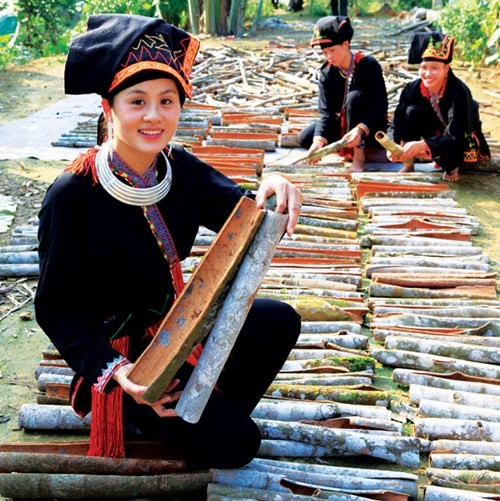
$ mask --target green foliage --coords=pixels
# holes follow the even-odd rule
[[[19,26],[19,33],[16,42],[28,51],[31,58],[47,56],[63,53],[67,50],[68,39],[59,35],[65,33],[74,22],[74,17],[76,13],[75,0],[16,0],[15,5]]]
[[[489,52],[488,45],[488,41],[498,26],[498,14],[500,7],[500,0],[455,0],[447,5],[440,11],[439,22],[444,32],[456,38],[455,47],[455,53],[464,60],[470,62],[482,62]]]

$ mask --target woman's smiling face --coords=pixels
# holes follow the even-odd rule
[[[125,89],[114,96],[112,103],[104,99],[102,105],[108,121],[112,123],[113,129],[113,148],[128,165],[138,171],[145,171],[152,162],[156,154],[165,148],[175,133],[181,112],[181,103],[177,86],[174,80],[166,77],[142,82]]]
[[[449,65],[442,62],[436,61],[423,61],[419,67],[419,75],[423,82],[426,88],[435,93],[439,91],[448,73]]]

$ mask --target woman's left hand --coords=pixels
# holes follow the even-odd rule
[[[282,175],[278,173],[273,173],[264,178],[257,192],[256,199],[257,207],[263,208],[266,200],[272,195],[276,194],[276,212],[283,213],[287,210],[289,215],[286,231],[289,236],[293,234],[299,217],[302,204],[304,198],[300,190]]]

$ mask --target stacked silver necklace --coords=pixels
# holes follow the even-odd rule
[[[111,142],[107,141],[101,147],[98,151],[96,157],[96,168],[97,176],[102,187],[112,196],[116,199],[126,204],[136,206],[145,206],[154,205],[165,197],[170,190],[172,179],[172,172],[170,164],[164,151],[161,152],[164,158],[166,166],[166,174],[164,179],[154,187],[144,188],[133,187],[120,181],[114,174],[109,164],[109,159],[111,151]]]

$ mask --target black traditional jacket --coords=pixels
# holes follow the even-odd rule
[[[110,338],[130,335],[132,346],[139,345],[144,335],[144,330],[162,318],[172,304],[174,293],[169,267],[146,220],[141,207],[127,205],[110,196],[89,174],[78,174],[63,172],[48,190],[41,209],[39,231],[40,277],[35,300],[37,321],[70,366],[90,384],[94,384],[106,367],[120,355],[110,346]],[[215,231],[220,229],[245,191],[238,185],[180,147],[174,147],[171,152],[172,182],[170,191],[158,206],[172,237],[181,260],[189,255],[200,224]],[[164,178],[165,166],[159,161],[159,178]]]
[[[326,62],[321,66],[319,78],[319,97],[318,104],[319,116],[314,135],[323,137],[330,142],[340,139],[332,134],[336,130],[340,130],[338,125],[345,98],[346,84],[348,84],[347,92],[358,91],[363,92],[367,105],[359,113],[360,122],[364,123],[370,130],[371,136],[379,130],[386,130],[388,101],[385,84],[380,64],[371,56],[367,55],[362,57],[355,65],[354,72],[350,84],[338,67],[330,65]]]

